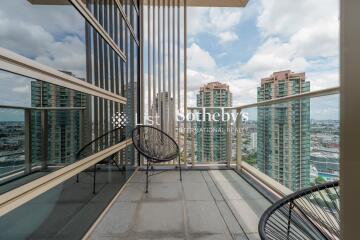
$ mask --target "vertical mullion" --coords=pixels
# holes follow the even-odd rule
[[[118,10],[115,4],[114,7],[114,36],[116,44],[120,47],[119,38],[119,24],[118,26],[119,21]],[[114,52],[115,68],[115,93],[118,95],[120,95],[119,82],[119,59],[117,54],[115,53]]]
[[[166,60],[166,22],[165,20],[166,0],[163,0],[163,47],[163,83],[162,81],[163,87],[163,92],[159,98],[161,97],[161,106],[160,106],[162,110],[161,111],[161,127],[163,131],[164,129],[164,115],[165,115],[164,97],[166,90],[166,65],[167,67]]]
[[[102,88],[104,88],[104,71],[103,67],[104,59],[104,52],[103,54],[104,48],[104,41],[101,36],[100,39],[100,46],[99,50],[100,64],[100,78],[99,80],[101,89]],[[99,135],[102,135],[103,133],[104,127],[104,121],[103,123],[104,118],[103,114],[104,114],[103,104],[103,100],[101,97],[99,100],[99,120],[100,124],[99,126],[100,128]],[[103,0],[99,0],[99,21],[102,26],[103,26]]]
[[[86,62],[88,63],[86,66],[86,81],[91,84],[94,84],[93,79],[93,68],[97,66],[93,66],[93,61],[92,50],[94,46],[91,36],[92,32],[91,26],[86,20],[85,22],[85,27],[86,55]],[[87,131],[87,129],[92,129],[92,125],[90,124],[92,119],[92,107],[87,107],[85,111],[84,109],[86,122],[87,123],[81,124],[81,131],[84,133],[82,138],[80,140],[80,145],[83,146],[83,144],[91,141],[91,131]],[[92,96],[88,94],[86,96],[86,105],[90,105],[91,106]],[[91,2],[87,0],[86,4],[88,9],[91,9]]]
[[[143,107],[144,103],[143,78],[143,61],[142,63],[143,57],[143,32],[142,23],[143,25],[142,19],[143,21],[142,14],[142,6],[140,6],[137,1],[136,4],[138,10],[139,10],[136,15],[136,20],[137,30],[136,34],[138,37],[139,41],[140,41],[138,46],[134,46],[138,48],[137,61],[137,76],[138,82],[137,80],[138,104],[138,108],[137,113],[138,117],[137,122],[139,123],[143,123],[143,118],[144,114]],[[137,154],[138,158],[138,165],[139,167],[142,163],[142,159],[143,159],[140,155],[140,153]]]
[[[153,48],[153,83],[152,81],[153,85],[153,105],[155,108],[156,104],[156,63],[155,65],[156,61],[156,42],[155,35],[156,37],[155,20],[155,8],[156,0],[153,0],[153,34],[152,32],[153,42],[152,46]],[[153,114],[155,115],[155,111]]]
[[[96,31],[96,30],[92,28],[93,35],[94,41],[94,80],[95,86],[99,87],[99,48],[100,42],[99,35]],[[99,120],[98,122],[99,116],[99,98],[94,96],[94,138],[97,138],[99,135]],[[94,15],[97,20],[98,18],[98,2],[94,0]]]
[[[150,24],[150,0],[148,0],[148,47],[147,45],[148,49],[148,116],[152,115],[151,114],[151,52],[150,45],[151,47],[151,42],[150,31],[151,33]]]
[[[157,109],[158,115],[160,112],[160,117],[162,114],[162,110],[160,105],[161,99],[160,99],[162,94],[161,87],[161,39],[160,20],[160,10],[161,0],[158,0],[158,20],[157,18],[158,24],[158,40],[157,38],[158,46],[158,95],[157,102],[158,100]],[[162,129],[162,126],[161,127]]]
[[[115,62],[114,61],[114,57],[116,57],[116,53],[110,48],[109,47],[110,61],[110,89],[112,93],[115,93],[116,92],[115,87],[114,66]],[[110,34],[113,40],[116,42],[114,32],[115,32],[113,27],[114,27],[115,24],[114,23],[116,20],[113,12],[115,8],[114,5],[114,0],[110,0],[109,5],[109,20]],[[113,119],[112,118],[114,114],[114,109],[115,105],[114,105],[113,101],[110,101],[110,112],[109,119]],[[110,129],[113,129],[114,125],[113,127],[111,123],[110,125]],[[111,144],[113,144],[112,139],[113,141],[113,137],[111,137]]]
[[[184,0],[184,115],[187,116],[187,0]],[[187,146],[186,141],[187,143],[187,133],[186,128],[187,130],[187,121],[184,121],[184,146],[185,162],[187,162]]]
[[[109,48],[108,44],[104,42],[104,81],[105,90],[109,91]],[[104,99],[104,123],[105,133],[109,131],[109,126],[108,122],[109,116],[108,117],[109,112],[109,108],[108,110],[109,105],[109,101]],[[109,1],[111,0],[104,0],[104,16],[103,14],[104,20],[104,28],[109,34],[108,23],[108,9]]]
[[[175,0],[173,0],[173,7],[172,5],[173,11],[173,40],[173,46],[172,50],[173,60],[173,68],[172,89],[172,97],[170,100],[172,101],[170,101],[172,109],[175,111],[175,105],[176,93],[175,74],[176,76],[175,67],[175,27]],[[175,117],[174,112],[172,112],[171,119],[171,136],[174,137],[175,131]]]
[[[168,80],[167,93],[168,97],[167,101],[167,105],[166,121],[166,127],[167,133],[169,133],[170,107],[171,89],[171,48],[170,44],[171,40],[171,31],[170,26],[171,28],[170,20],[171,22],[170,13],[171,0],[168,0],[168,15],[168,40],[167,38],[168,46],[168,51],[167,49],[168,57]]]
[[[118,13],[118,9],[115,2],[113,2],[114,6],[114,38],[116,43],[119,47],[121,50],[121,46],[119,36],[120,20]],[[114,71],[115,77],[114,75],[115,87],[115,92],[117,95],[121,95],[120,90],[120,84],[119,73],[120,75],[119,68],[119,64],[120,64],[118,55],[114,52]],[[114,103],[114,113],[120,112],[120,104],[118,103]],[[116,139],[119,139],[121,136],[117,130],[115,134]],[[118,163],[119,159],[119,154],[117,154],[116,156],[116,160]]]
[[[178,40],[177,49],[177,60],[178,70],[177,68],[178,73],[177,80],[177,110],[180,111],[181,103],[180,88],[181,90],[180,79],[180,75],[181,77],[180,70],[180,48],[181,44],[180,39],[180,0],[178,0],[178,4],[177,19],[178,17],[177,26],[177,42]],[[180,122],[177,122],[178,132],[178,144],[180,141]]]

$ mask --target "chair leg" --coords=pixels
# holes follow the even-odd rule
[[[76,179],[76,183],[79,183],[79,174],[77,174]]]
[[[182,173],[181,166],[180,155],[179,157],[179,169],[180,177],[180,181],[182,181]]]
[[[93,175],[94,173],[93,178],[93,194],[97,193],[95,192],[96,182],[96,164],[95,164],[94,169],[94,171]]]
[[[149,175],[148,177],[149,173],[148,175],[149,167],[149,161],[147,161],[146,177],[146,192],[144,193],[148,193],[148,179]]]

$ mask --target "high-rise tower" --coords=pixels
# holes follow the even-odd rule
[[[221,117],[216,121],[209,120],[207,116],[204,116],[204,121],[197,122],[197,129],[202,129],[196,133],[197,159],[198,162],[226,162],[227,154],[226,156],[227,132],[227,122],[222,121]],[[221,107],[232,107],[232,95],[227,84],[222,84],[218,82],[211,82],[200,88],[200,92],[197,96],[197,107],[219,107],[219,109],[207,109],[206,112],[212,115],[222,113]],[[203,113],[200,113],[201,119],[203,118]]]
[[[257,139],[257,165],[259,169],[279,182],[293,190],[302,189],[310,184],[310,99],[300,99],[274,105],[263,106],[258,108]],[[290,71],[274,72],[270,77],[263,78],[257,94],[258,102],[280,98],[310,91],[310,83],[305,80],[305,73],[294,73]]]

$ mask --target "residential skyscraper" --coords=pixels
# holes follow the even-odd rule
[[[274,105],[263,106],[258,108],[257,139],[257,165],[259,169],[282,184],[293,190],[302,189],[310,184],[310,99],[302,99],[300,100],[294,100]],[[275,72],[269,77],[261,79],[261,85],[258,89],[257,98],[259,102],[285,97],[310,91],[310,82],[305,80],[305,73],[294,73],[288,70],[287,71]]]
[[[81,126],[82,112],[81,108],[85,107],[85,94],[69,89],[44,82],[38,81],[31,81],[31,105],[42,110],[42,112],[38,111],[32,111],[32,136],[33,140],[32,149],[32,155],[33,159],[43,159],[44,164],[54,164],[71,162],[75,160],[75,156],[81,145]],[[36,139],[41,139],[42,134],[46,134],[47,143],[47,152],[43,153],[43,143]],[[73,110],[62,110],[59,108],[73,108]],[[48,121],[44,122],[42,115],[46,116],[47,120]],[[45,133],[43,131],[44,127],[46,129]]]
[[[219,109],[207,109],[204,117],[202,111],[200,114],[202,121],[197,122],[197,127],[200,131],[196,132],[196,158],[198,162],[226,162],[227,158],[226,152],[227,136],[227,122],[222,121],[221,116],[218,122],[210,120],[206,114],[209,113],[212,115],[217,114],[221,115],[221,107],[232,107],[232,95],[228,85],[217,82],[211,82],[201,87],[200,91],[197,95],[197,107],[219,107]]]

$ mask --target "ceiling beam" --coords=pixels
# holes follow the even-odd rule
[[[187,2],[187,6],[190,7],[245,7],[249,0],[188,0]],[[30,3],[40,5],[65,5],[69,4],[69,0],[28,0]],[[143,0],[144,4],[147,5],[148,0]],[[183,4],[183,1],[181,1],[181,4]]]

